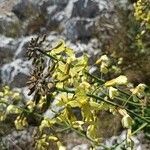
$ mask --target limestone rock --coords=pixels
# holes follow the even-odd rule
[[[3,65],[1,71],[1,75],[3,80],[2,80],[4,84],[7,84],[13,87],[20,87],[18,88],[24,87],[26,86],[26,82],[29,75],[29,73],[31,69],[31,63],[28,61],[24,61],[20,59],[16,59],[16,60],[8,64]]]
[[[70,19],[66,24],[65,28],[65,32],[67,39],[73,41],[74,43],[77,39],[78,40],[86,41],[90,39],[94,33],[94,22],[93,20],[89,20],[83,19],[85,20],[75,19]]]
[[[78,17],[91,18],[96,17],[99,13],[99,7],[97,2],[90,0],[79,0],[75,2],[73,8],[71,17]]]
[[[22,20],[28,19],[31,15],[36,15],[34,14],[38,13],[38,7],[36,7],[35,3],[31,3],[33,2],[29,0],[20,0],[17,4],[13,6],[12,11],[13,12],[14,12],[19,19]]]
[[[16,37],[20,36],[21,32],[21,29],[20,22],[16,16],[12,13],[8,13],[8,12],[6,13],[0,13],[0,34],[2,34],[9,37]]]
[[[9,63],[12,59],[15,54],[16,48],[17,50],[18,42],[19,41],[12,39],[14,38],[9,38],[4,36],[0,36],[0,66],[1,66],[5,63]]]

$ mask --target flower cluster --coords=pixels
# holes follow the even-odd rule
[[[139,23],[139,31],[136,37],[136,41],[137,45],[140,50],[140,52],[149,52],[149,42],[150,26],[150,4],[149,0],[138,0],[136,4],[135,2],[134,9],[135,7],[134,11],[135,10],[134,14],[135,18]]]
[[[138,0],[136,4],[135,2],[134,8],[135,6],[135,13],[134,14],[137,20],[142,21],[145,25],[146,23],[146,25],[149,29],[150,25],[150,13],[149,8],[150,10],[150,5],[149,0]]]
[[[7,102],[8,96],[5,100],[5,95],[8,95],[9,91],[7,88],[0,94],[1,99],[0,106],[7,110],[6,112],[0,110],[1,120],[5,119],[5,114],[13,113],[18,115],[14,123],[17,129],[20,130],[25,128],[30,124],[30,120],[38,118],[37,127],[38,125],[38,135],[35,137],[36,141],[35,146],[37,150],[44,150],[50,147],[52,141],[60,149],[65,149],[63,145],[60,141],[60,131],[72,130],[85,137],[96,145],[100,144],[102,140],[99,130],[99,120],[98,116],[101,111],[106,111],[118,116],[118,114],[122,116],[122,120],[121,120],[123,127],[127,129],[128,132],[127,139],[131,145],[131,139],[132,125],[134,124],[133,117],[137,117],[143,121],[150,122],[139,113],[136,114],[127,108],[132,106],[138,109],[142,109],[140,99],[144,97],[145,93],[145,84],[140,84],[133,89],[128,89],[128,81],[126,76],[120,75],[113,79],[105,81],[105,78],[102,79],[90,73],[89,63],[89,59],[88,55],[77,56],[72,49],[67,46],[64,41],[60,41],[55,47],[48,51],[44,51],[41,45],[45,38],[45,37],[41,40],[38,38],[32,39],[28,51],[28,56],[33,62],[34,69],[28,82],[30,91],[28,95],[34,94],[33,99],[28,101],[23,109],[14,106],[13,102],[8,107]],[[108,73],[111,67],[111,63],[110,58],[106,55],[104,55],[99,58],[94,65],[99,66],[99,72],[104,74]],[[51,117],[46,117],[43,113],[47,112],[50,111],[55,115]],[[55,98],[55,105],[60,109],[56,112],[51,105]],[[135,96],[140,101],[134,101]],[[13,96],[17,99],[17,94],[14,94]],[[46,56],[50,59],[45,59]]]

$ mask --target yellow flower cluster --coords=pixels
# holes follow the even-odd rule
[[[21,130],[28,126],[27,118],[26,117],[18,116],[15,121],[16,122],[14,122],[17,130]]]
[[[138,96],[140,99],[143,95],[144,97],[145,91],[144,93],[146,86],[147,85],[140,83],[142,84],[140,84],[133,89],[129,90],[131,91],[133,95]]]
[[[135,13],[134,14],[137,20],[141,21],[147,24],[147,25],[150,24],[150,9],[149,11],[150,7],[150,3],[149,0],[138,0],[136,4],[135,2],[134,9],[135,7]]]
[[[105,74],[108,73],[108,68],[110,65],[110,59],[106,56],[108,55],[103,55],[100,57],[101,58],[97,60],[96,63],[96,64],[100,64],[100,72]]]
[[[20,93],[17,91],[12,91],[8,86],[4,86],[2,89],[2,91],[0,91],[0,121],[4,121],[6,118],[7,114],[17,114],[21,112],[21,110],[16,107],[14,107],[16,106],[11,104],[14,103],[16,104],[19,103],[19,102],[21,98]]]

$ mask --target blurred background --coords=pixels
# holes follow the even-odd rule
[[[101,54],[107,54],[116,59],[123,59],[122,63],[120,66],[121,72],[127,76],[129,80],[136,85],[139,83],[144,83],[150,86],[150,45],[149,43],[150,39],[148,27],[146,31],[145,31],[134,15],[135,9],[133,4],[137,0],[0,0],[0,87],[4,84],[8,85],[12,88],[19,88],[27,99],[27,91],[26,82],[29,76],[29,72],[31,71],[31,62],[27,60],[26,52],[28,44],[32,37],[46,35],[47,46],[52,47],[54,43],[58,42],[61,39],[65,40],[67,45],[72,48],[78,53],[82,53],[84,52],[88,53],[91,59],[91,62],[98,58]],[[27,149],[19,145],[24,145],[28,144],[28,149],[32,149],[31,142],[32,144],[32,136],[31,138],[32,127],[26,130],[18,132],[16,131],[9,131],[7,135],[1,134],[0,135],[4,140],[7,145],[11,145],[15,149]],[[117,135],[121,139],[125,134],[122,130],[120,124],[116,124],[114,129],[112,129],[111,122],[115,123],[117,118],[112,118],[112,116],[105,114],[106,117],[100,116],[103,121],[101,132],[104,139],[107,140],[107,144],[109,145],[113,144],[114,140],[118,138]],[[88,145],[86,140],[77,139],[76,135],[72,134],[66,136],[66,143],[68,143],[68,149],[79,150],[79,149],[84,150],[88,149]],[[137,150],[146,150],[150,149],[150,144],[149,140],[143,139],[143,135],[142,133],[134,139],[137,143]],[[141,27],[146,33],[140,42],[138,37],[141,32]],[[108,132],[108,136],[104,132],[107,126]]]

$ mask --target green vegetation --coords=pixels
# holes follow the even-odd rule
[[[34,95],[32,99],[24,103],[19,92],[11,90],[8,86],[4,86],[0,94],[0,123],[2,124],[8,121],[9,117],[13,117],[15,121],[10,122],[15,126],[17,130],[21,130],[31,125],[38,127],[38,131],[34,138],[35,138],[35,148],[38,150],[45,150],[55,146],[60,150],[64,150],[65,146],[62,139],[62,135],[64,132],[71,131],[75,132],[80,136],[82,136],[90,141],[91,145],[91,149],[93,149],[97,146],[103,146],[105,150],[109,148],[103,145],[99,129],[99,122],[101,121],[98,116],[101,112],[106,111],[116,116],[120,116],[121,118],[122,127],[127,130],[126,142],[123,146],[126,149],[133,149],[134,144],[131,137],[143,129],[148,138],[150,135],[149,131],[150,125],[149,87],[145,84],[141,83],[134,87],[128,80],[126,76],[120,74],[120,69],[113,63],[120,64],[122,60],[120,58],[118,61],[114,60],[106,55],[102,55],[93,65],[89,65],[89,57],[86,53],[81,56],[77,56],[74,51],[66,45],[64,41],[61,41],[51,49],[43,50],[42,45],[45,40],[45,36],[42,38],[36,38],[31,40],[27,52],[29,60],[32,60],[33,70],[30,78],[28,82],[29,90],[30,90],[29,95]],[[150,5],[147,0],[138,0],[134,7],[135,9],[135,19],[138,21],[139,27],[137,34],[135,43],[140,51],[145,53],[149,52],[150,10],[149,12]],[[53,117],[47,117],[43,114],[49,110],[54,114]],[[52,108],[52,103],[55,101],[60,110],[57,111]],[[97,67],[97,74],[91,73],[90,71],[91,67]],[[109,74],[114,73],[115,79],[109,79]],[[110,149],[114,149],[123,143],[119,143]],[[5,131],[0,131],[1,135]]]
[[[15,115],[15,119],[14,124],[17,130],[21,130],[33,123],[32,117],[34,120],[34,125],[38,126],[38,133],[36,136],[36,142],[35,147],[40,150],[44,150],[50,147],[50,143],[53,142],[61,149],[65,149],[61,141],[60,132],[64,132],[67,130],[71,130],[86,138],[91,142],[91,146],[94,147],[102,143],[98,130],[98,121],[99,123],[98,114],[102,111],[106,111],[110,112],[114,115],[118,115],[122,116],[122,126],[127,130],[126,147],[132,147],[133,143],[131,138],[133,134],[142,129],[150,124],[150,120],[146,115],[144,110],[148,110],[147,100],[145,91],[146,85],[144,84],[140,84],[135,87],[130,87],[126,76],[121,75],[111,80],[105,81],[105,77],[110,70],[111,72],[111,61],[105,54],[99,58],[93,66],[97,66],[98,69],[101,75],[100,77],[89,73],[88,56],[85,54],[79,57],[76,56],[73,50],[66,46],[64,42],[60,41],[54,48],[44,51],[41,46],[46,37],[42,39],[36,38],[31,40],[28,50],[28,56],[32,61],[34,68],[28,83],[30,91],[28,95],[34,94],[33,99],[28,101],[25,105],[19,105],[19,100],[21,100],[18,93],[13,93],[8,87],[4,87],[0,95],[1,99],[0,104],[1,121],[3,121],[11,114]],[[48,110],[50,110],[55,114],[53,118],[44,117],[43,113]],[[57,113],[51,106],[51,105],[54,100],[54,98],[60,109]],[[131,127],[138,122],[135,120],[139,120],[138,125],[139,129]],[[46,58],[50,59],[48,67],[46,65]],[[74,113],[76,109],[78,113]],[[138,109],[138,113],[134,111]]]
[[[140,51],[142,52],[146,52],[148,53],[150,49],[149,50],[149,45],[150,35],[149,37],[150,31],[150,5],[149,0],[138,0],[137,3],[136,2],[134,6],[135,10],[134,15],[136,20],[138,21],[139,25],[138,33],[137,34],[136,39],[137,45]]]

